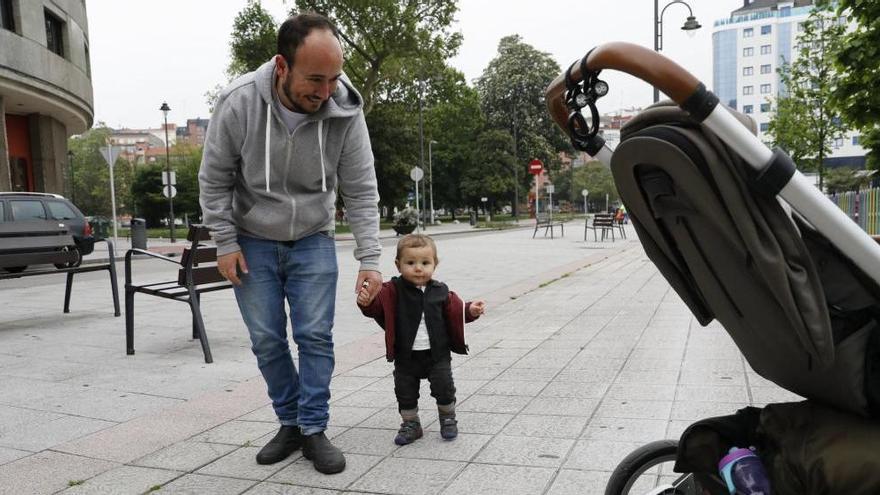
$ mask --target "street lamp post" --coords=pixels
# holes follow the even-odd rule
[[[168,134],[168,127],[167,116],[169,111],[171,110],[167,102],[164,101],[160,109],[163,113],[164,117],[165,137],[166,157],[167,189],[167,193],[169,204],[170,242],[175,243],[175,232],[173,202],[173,187],[171,177],[172,177],[170,163],[169,141]]]
[[[438,144],[437,141],[429,140],[429,149],[428,158],[429,172],[428,176],[429,186],[429,195],[430,217],[430,222],[432,226],[435,221],[433,199],[433,186],[432,163],[432,144]]]
[[[75,196],[75,173],[73,160],[74,158],[74,153],[69,149],[67,153],[68,161],[68,166],[70,173],[70,180],[71,190],[70,188],[71,196],[71,202],[76,205]]]
[[[680,28],[686,31],[689,36],[693,36],[695,30],[701,27],[694,16],[691,7],[685,2],[681,0],[674,0],[665,5],[662,10],[659,10],[658,0],[654,0],[654,49],[657,53],[662,50],[662,17],[668,7],[674,4],[682,4],[688,9],[689,14],[684,25]],[[659,101],[659,91],[657,87],[653,87],[653,100],[655,103]]]

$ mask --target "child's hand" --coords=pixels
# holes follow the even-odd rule
[[[469,312],[471,317],[475,318],[485,313],[485,301],[476,301],[471,303],[469,307]]]
[[[365,281],[362,285],[361,289],[358,291],[357,300],[357,305],[364,307],[368,306],[372,301],[368,287],[368,282]]]

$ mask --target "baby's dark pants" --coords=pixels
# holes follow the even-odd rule
[[[420,383],[421,379],[427,378],[430,384],[431,396],[435,398],[438,406],[448,405],[455,402],[455,388],[451,371],[451,360],[445,359],[437,362],[432,358],[430,349],[422,351],[412,351],[409,359],[395,361],[394,377],[395,393],[400,410],[416,409],[418,405]]]

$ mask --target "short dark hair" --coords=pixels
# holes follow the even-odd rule
[[[283,23],[279,29],[277,40],[277,53],[283,56],[288,65],[292,67],[296,50],[308,34],[315,29],[323,29],[331,31],[338,40],[339,36],[338,31],[334,24],[326,16],[312,12],[297,14],[289,18]]]

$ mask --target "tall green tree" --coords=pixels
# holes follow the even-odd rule
[[[532,177],[526,173],[527,163],[534,158],[540,159],[553,174],[559,170],[557,151],[571,149],[562,134],[557,131],[547,111],[543,96],[544,89],[561,70],[549,54],[542,52],[523,42],[519,35],[509,35],[500,40],[496,57],[491,61],[476,82],[476,88],[479,94],[483,111],[489,128],[503,130],[509,133],[515,146],[514,154],[519,182],[519,201],[523,201]],[[511,198],[515,191],[510,190]]]
[[[263,8],[259,0],[248,0],[247,4],[237,15],[233,22],[230,44],[231,59],[226,70],[228,82],[239,76],[255,70],[277,53],[277,35],[278,25],[270,13]],[[219,84],[204,94],[212,110],[215,103],[224,85]]]
[[[777,111],[770,123],[769,132],[776,144],[790,153],[800,168],[818,172],[820,189],[824,180],[824,160],[830,153],[834,140],[842,137],[846,130],[831,100],[836,80],[835,60],[840,47],[839,42],[846,29],[845,24],[841,23],[827,2],[819,1],[804,23],[804,29],[797,39],[797,56],[794,61],[784,64],[779,71],[786,94],[777,100]]]
[[[838,0],[839,15],[846,16],[856,21],[855,29],[843,35],[841,48],[836,55],[837,66],[839,71],[836,85],[833,89],[833,102],[840,111],[845,121],[853,127],[859,129],[861,136],[860,144],[868,150],[867,159],[867,168],[880,169],[880,90],[880,35],[880,1]]]
[[[461,43],[461,34],[450,29],[458,9],[456,0],[296,0],[297,11],[316,11],[332,19],[340,31],[346,53],[345,71],[364,97],[364,112],[369,114],[377,100],[398,100],[401,89],[411,87],[418,81],[425,81],[445,69],[445,60],[455,55]]]
[[[101,154],[101,148],[105,148],[109,142],[110,130],[101,123],[79,136],[69,138],[68,148],[73,154],[71,164],[71,198],[82,212],[88,216],[101,216],[110,217],[112,213],[112,204],[109,168],[106,161]],[[118,214],[131,213],[133,206],[131,188],[133,173],[133,166],[120,157],[114,167],[114,184]]]
[[[481,203],[481,197],[488,197],[488,207],[494,211],[499,203],[499,199],[505,199],[512,188],[514,179],[510,172],[515,163],[513,155],[513,141],[510,135],[505,131],[496,129],[488,129],[477,138],[477,150],[480,163],[478,167],[471,167],[463,171],[460,186],[464,200],[473,207],[478,207]]]

